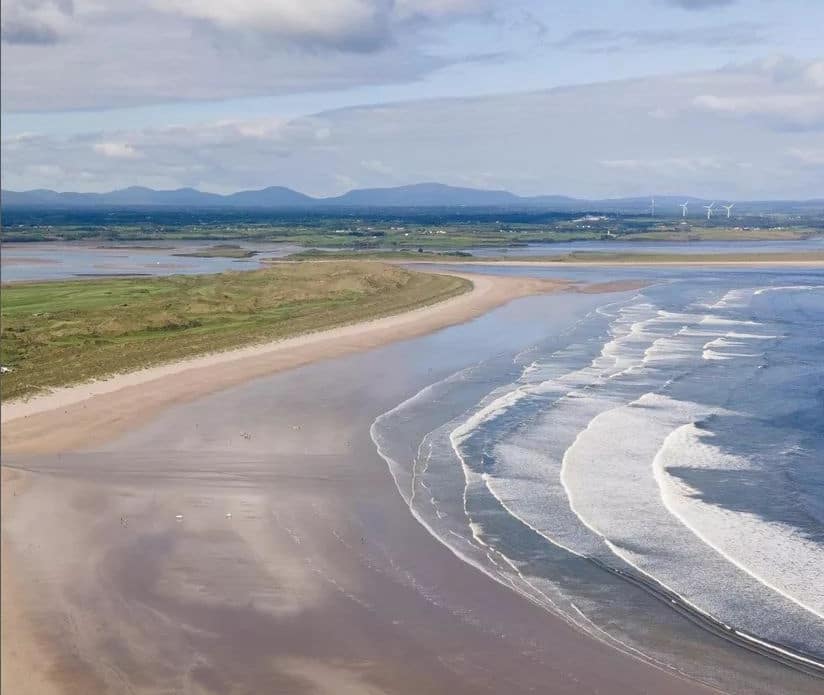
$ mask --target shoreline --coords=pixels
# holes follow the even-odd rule
[[[519,297],[572,288],[573,284],[565,281],[528,278],[508,278],[462,273],[449,273],[472,281],[473,285],[469,291],[438,303],[372,320],[216,353],[199,356],[81,384],[64,387],[28,399],[11,401],[0,406],[0,421],[3,425],[2,446],[5,453],[44,453],[70,450],[107,441],[149,418],[159,410],[272,373],[422,335],[469,320]]]
[[[87,397],[64,410],[44,409],[16,424],[44,418],[57,428],[95,408],[108,419],[108,399],[151,399],[162,389],[170,399],[157,407],[195,401],[148,419],[135,412],[105,425],[110,432],[136,429],[107,447],[76,453],[54,448],[57,455],[11,456],[3,470],[4,637],[3,659],[14,663],[3,684],[21,693],[118,692],[125,684],[143,682],[147,692],[225,692],[230,682],[297,693],[387,693],[452,692],[458,695],[505,692],[616,693],[666,692],[681,695],[718,692],[708,677],[701,683],[592,638],[455,557],[408,512],[367,430],[374,417],[413,387],[427,382],[426,367],[452,346],[481,345],[490,328],[481,322],[454,328],[460,340],[440,341],[422,353],[418,343],[387,345],[457,324],[517,297],[553,291],[600,292],[632,290],[646,283],[635,280],[589,284],[467,275],[475,284],[470,292],[412,312],[241,350],[255,353],[226,361],[226,353],[209,356],[210,364],[172,363],[169,374]],[[210,373],[233,364],[240,388],[224,391],[208,381]],[[270,356],[284,348],[304,360],[291,365]],[[527,320],[522,307],[515,305],[501,312]],[[192,372],[202,372],[187,394],[181,391]],[[91,431],[77,446],[94,445],[98,433]],[[424,367],[410,384],[411,360]],[[703,649],[703,640],[686,641],[685,650]],[[53,439],[62,436],[56,429],[40,435]]]
[[[560,692],[609,692],[622,695],[650,692],[696,695],[714,690],[629,656],[583,633],[464,563],[431,537],[405,507],[368,433],[375,416],[429,379],[425,365],[410,382],[408,360],[436,360],[444,345],[466,345],[485,335],[486,328],[467,323],[455,329],[463,338],[420,353],[417,343],[389,346],[391,335],[374,351],[352,349],[344,360],[319,360],[308,369],[288,370],[165,412],[111,445],[74,454],[10,456],[3,470],[3,550],[6,574],[2,589],[4,635],[3,658],[15,664],[4,676],[4,686],[19,693],[120,692],[133,683],[146,692],[226,692],[233,683],[257,692],[389,694],[534,692],[549,687]],[[497,302],[514,293],[546,291],[559,286],[497,284]],[[515,324],[528,321],[522,309],[512,306]]]

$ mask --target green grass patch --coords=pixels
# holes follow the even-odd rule
[[[630,241],[681,241],[685,242],[694,241],[788,241],[803,240],[815,237],[820,232],[816,229],[803,227],[752,229],[739,229],[727,227],[692,227],[686,231],[678,229],[645,231],[625,235],[623,239]]]
[[[47,389],[192,356],[338,326],[387,315],[430,304],[466,291],[471,284],[462,278],[418,273],[378,263],[350,262],[279,264],[263,270],[214,275],[69,281],[5,285],[2,292],[2,329],[0,333],[0,362],[13,370],[0,376],[0,391],[5,401]]]
[[[502,256],[486,257],[478,260],[504,263],[508,262],[573,264],[580,263],[609,264],[702,263],[767,263],[778,262],[789,263],[824,262],[824,252],[815,251],[803,252],[789,252],[707,253],[698,254],[682,253],[641,253],[619,252],[589,252],[583,251],[569,253],[564,255],[550,256],[506,257]]]

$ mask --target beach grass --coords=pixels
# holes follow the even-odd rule
[[[0,376],[0,391],[4,400],[22,397],[50,388],[71,384],[192,356],[339,326],[384,316],[431,304],[469,290],[471,283],[459,277],[419,273],[374,262],[280,263],[262,270],[214,275],[122,278],[15,284],[3,286],[0,362],[13,370]]]

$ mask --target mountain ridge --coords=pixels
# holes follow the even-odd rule
[[[164,190],[135,186],[103,193],[58,192],[50,189],[36,189],[24,191],[2,190],[2,205],[7,207],[43,208],[167,207],[190,208],[254,208],[319,210],[337,208],[531,208],[552,211],[650,212],[651,197],[632,197],[597,199],[577,198],[559,195],[521,196],[502,189],[477,189],[430,182],[401,186],[354,189],[341,195],[329,197],[313,197],[283,186],[271,186],[261,189],[243,190],[228,194],[207,193],[190,187]],[[701,210],[700,206],[713,201],[699,196],[655,196],[656,208],[662,212],[665,208],[678,211],[681,202],[688,202],[693,216]],[[824,208],[824,199],[776,200],[740,201],[735,204],[749,208],[782,205],[801,207]]]

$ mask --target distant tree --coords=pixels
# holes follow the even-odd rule
[[[419,253],[423,253],[423,249],[422,247],[418,247],[417,252]]]

